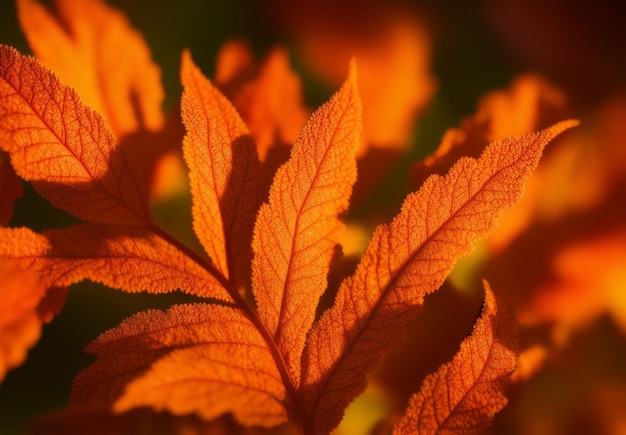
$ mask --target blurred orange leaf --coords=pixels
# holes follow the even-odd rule
[[[287,158],[282,156],[296,140],[309,112],[303,101],[303,91],[300,78],[290,69],[288,53],[283,49],[276,48],[269,52],[260,64],[255,64],[248,45],[238,39],[223,45],[218,55],[215,81],[237,109],[255,141],[260,159],[263,163],[271,162],[268,170],[273,171]]]
[[[84,103],[104,116],[118,139],[143,127],[149,130],[159,130],[164,122],[161,105],[165,95],[160,80],[160,69],[151,59],[150,51],[141,35],[131,27],[124,14],[98,0],[55,0],[53,11],[35,0],[17,0],[20,23],[31,48],[38,60],[56,73],[62,81],[76,89]]]
[[[50,230],[39,235],[27,228],[0,228],[0,257],[16,262],[23,268],[35,272],[46,286],[66,286],[87,279],[130,292],[147,291],[154,293],[164,293],[180,289],[194,295],[224,300],[232,299],[215,277],[191,258],[188,251],[180,249],[169,240],[150,230],[132,227],[85,224],[64,229]]]
[[[30,270],[20,268],[15,263],[4,260],[0,260],[0,321],[0,382],[3,380],[8,370],[22,364],[26,357],[27,352],[39,339],[42,324],[50,321],[55,314],[59,311],[65,300],[65,290],[56,288],[50,291],[51,297],[47,297],[46,288],[35,272]]]
[[[605,311],[609,312],[626,334],[626,298],[622,292],[626,283],[626,230],[622,228],[598,237],[566,246],[554,257],[552,266],[553,279],[541,285],[526,312],[525,317],[532,322],[545,321],[558,321],[575,326],[584,325]]]
[[[443,175],[461,156],[478,157],[488,143],[495,140],[501,140],[510,135],[519,135],[545,128],[563,118],[566,108],[566,96],[540,76],[525,74],[516,78],[507,90],[491,92],[480,100],[476,113],[463,119],[460,128],[447,130],[437,150],[423,160],[415,163],[412,169],[412,181],[415,186],[420,186],[427,177],[434,173]]]
[[[431,55],[431,41],[425,25],[394,3],[381,4],[373,1],[347,1],[340,4],[330,1],[311,2],[295,1],[286,5],[281,2],[273,2],[277,18],[291,32],[308,69],[333,86],[341,82],[345,63],[354,55],[359,61],[359,76],[358,83],[363,103],[363,133],[365,145],[358,153],[363,154],[371,147],[402,149],[406,147],[416,114],[423,109],[434,93],[437,84],[430,71]]]
[[[21,364],[26,358],[27,351],[39,338],[42,323],[36,311],[37,306],[45,293],[45,288],[34,273],[8,266],[7,262],[1,262],[0,267],[0,278],[2,282],[0,290],[0,381],[3,380],[8,370]]]

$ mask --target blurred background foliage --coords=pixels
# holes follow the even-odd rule
[[[539,56],[533,57],[510,36],[518,28],[537,29],[534,42],[530,31],[527,43],[536,47],[539,54],[551,49],[556,59],[564,53],[553,51],[568,47],[569,29],[558,23],[559,14],[546,15],[541,21],[533,14],[508,16],[497,0],[446,3],[433,1],[402,2],[407,14],[413,14],[426,22],[433,39],[432,72],[438,82],[437,91],[425,110],[418,118],[404,158],[396,166],[364,207],[379,207],[381,201],[391,202],[396,211],[407,189],[404,184],[410,163],[434,150],[446,129],[458,125],[462,118],[475,112],[478,99],[490,91],[503,88],[520,72],[533,71],[544,75],[569,91],[577,102],[582,113],[614,88],[624,85],[626,48],[622,26],[614,22],[626,17],[623,2],[606,0],[596,2],[587,24],[578,30],[583,41],[571,40],[569,47],[579,61],[560,66],[582,69],[571,75]],[[334,90],[314,77],[303,65],[287,28],[274,18],[281,7],[280,1],[236,1],[218,0],[203,2],[188,0],[108,0],[127,14],[132,25],[142,33],[151,49],[154,60],[161,66],[166,95],[166,111],[175,110],[181,94],[181,87],[178,76],[181,51],[189,47],[197,63],[207,76],[211,77],[215,69],[216,54],[223,43],[233,38],[244,37],[259,57],[277,44],[290,49],[292,66],[302,78],[309,107],[316,107],[328,98]],[[66,304],[61,313],[51,324],[44,326],[42,338],[30,352],[26,363],[10,372],[0,387],[0,434],[16,434],[37,414],[66,406],[73,377],[92,360],[80,351],[104,330],[114,327],[124,318],[144,308],[163,307],[185,299],[182,294],[160,295],[126,294],[91,283],[82,283],[72,287]],[[66,225],[74,219],[51,207],[27,186],[24,197],[17,202],[11,226],[28,226],[36,230]],[[17,22],[15,6],[11,0],[0,0],[0,43],[14,46],[23,53],[31,53]],[[600,359],[608,357],[598,337],[607,337],[605,345],[610,347],[624,339],[605,321],[598,330],[588,332],[582,338],[600,348],[593,351]],[[563,381],[551,379],[535,387],[558,395]],[[620,47],[625,49],[614,64],[601,63],[608,57],[618,57]],[[570,370],[585,372],[585,367],[576,366]],[[561,13],[567,14],[565,2],[561,2]],[[322,2],[320,7],[327,7],[333,2]],[[551,0],[548,5],[554,10],[556,2]],[[511,32],[503,31],[502,26],[510,26]],[[554,40],[540,39],[552,35]],[[599,35],[608,29],[607,36]],[[601,364],[595,359],[591,364]]]

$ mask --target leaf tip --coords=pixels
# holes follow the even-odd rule
[[[350,82],[356,84],[357,78],[357,61],[356,57],[351,57],[349,61],[349,67],[348,82]]]
[[[544,132],[548,132],[552,139],[559,135],[565,131],[580,125],[580,120],[576,119],[568,119],[559,122],[544,130]]]
[[[483,310],[489,312],[494,310],[496,306],[495,296],[487,280],[483,279],[482,281],[485,292],[485,297],[483,306]]]
[[[196,66],[191,55],[191,52],[189,48],[185,48],[182,50],[181,57],[181,75],[183,75],[183,72],[187,70],[192,66]]]

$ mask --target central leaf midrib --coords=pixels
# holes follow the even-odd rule
[[[294,257],[293,253],[297,251],[296,247],[297,237],[300,233],[299,230],[302,215],[302,211],[306,206],[322,170],[330,152],[335,146],[327,146],[320,160],[320,164],[316,166],[316,170],[306,194],[296,215],[296,221],[294,227],[294,235],[292,239],[290,252],[286,274],[286,278],[290,277],[294,266]],[[283,286],[279,317],[277,324],[277,329],[274,338],[278,345],[281,340],[283,329],[282,327],[286,313],[287,300],[288,296],[289,281],[285,279]],[[346,115],[347,107],[342,113],[337,122],[333,133],[329,139],[329,143],[334,143],[336,137],[338,133],[339,127]]]

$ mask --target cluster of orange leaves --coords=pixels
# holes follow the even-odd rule
[[[305,56],[331,81],[344,83],[328,102],[313,112],[303,104],[301,85],[284,50],[276,49],[257,65],[245,43],[237,40],[222,47],[213,82],[204,76],[185,50],[179,71],[184,90],[180,106],[184,136],[176,118],[162,114],[163,92],[158,71],[141,36],[131,27],[122,13],[99,1],[59,0],[54,12],[34,0],[18,0],[19,19],[36,59],[3,45],[0,49],[0,148],[5,151],[0,164],[0,378],[23,361],[42,328],[62,307],[67,287],[86,278],[128,292],[164,293],[179,290],[199,298],[197,303],[138,313],[99,337],[86,350],[98,359],[76,377],[69,408],[53,420],[67,431],[100,428],[131,432],[153,420],[152,431],[227,431],[232,423],[216,418],[229,413],[237,424],[324,434],[338,427],[349,404],[366,388],[368,377],[401,342],[408,325],[423,310],[424,298],[441,287],[458,260],[482,245],[489,254],[478,269],[510,304],[522,328],[549,321],[571,326],[607,310],[625,326],[626,304],[619,293],[626,242],[622,210],[610,190],[623,187],[624,151],[612,143],[599,151],[589,149],[580,135],[554,149],[532,177],[547,143],[577,122],[566,119],[566,96],[538,76],[522,76],[507,90],[486,96],[476,114],[446,133],[437,152],[411,168],[414,187],[391,222],[376,227],[354,270],[342,270],[341,251],[352,252],[343,221],[352,192],[364,197],[386,167],[407,141],[414,118],[436,89],[428,70],[429,45],[417,23],[391,14],[372,40],[302,25],[300,39]],[[484,311],[454,357],[425,378],[416,392],[379,424],[395,433],[475,432],[485,429],[507,401],[504,395],[508,383],[532,376],[551,343],[523,343],[518,372],[518,345],[514,322],[485,281]],[[554,267],[559,279],[551,282],[513,277],[515,268],[505,264],[530,251],[515,245],[532,236],[534,226],[555,222],[573,210],[599,210],[617,218],[598,235],[567,245],[537,267]],[[8,227],[13,202],[22,194],[18,176],[54,205],[85,222],[42,232]],[[181,156],[187,165],[192,204],[193,228],[203,251],[185,245],[152,218],[152,211],[186,175],[178,162]],[[610,117],[624,115],[623,100],[599,115],[594,126],[618,142]],[[563,194],[564,173],[591,171],[583,180]],[[329,284],[329,273],[344,274],[337,288]],[[46,420],[33,430],[44,433],[52,422]],[[336,49],[329,52],[321,35],[331,39]],[[502,215],[521,198],[529,178],[527,193],[516,208]],[[600,272],[600,291],[589,293]],[[144,414],[145,408],[169,414]],[[531,285],[532,292],[511,288]],[[328,306],[317,306],[330,293]]]

